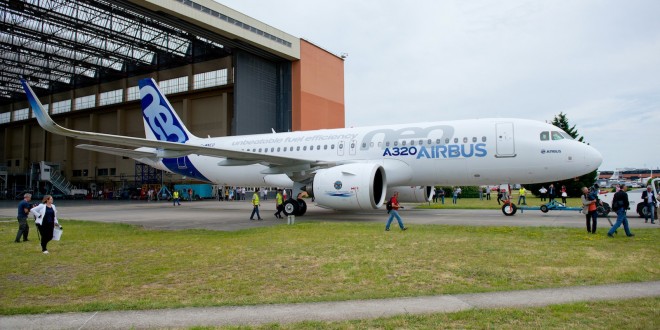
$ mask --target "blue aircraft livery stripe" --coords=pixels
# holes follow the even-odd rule
[[[141,98],[141,104],[143,111],[143,117],[158,141],[178,142],[183,143],[188,141],[189,137],[183,125],[179,120],[174,110],[151,79],[141,79],[139,83]]]
[[[184,176],[197,179],[203,181],[212,182],[202,174],[193,164],[190,160],[188,156],[176,158],[163,158],[162,163],[172,172]]]

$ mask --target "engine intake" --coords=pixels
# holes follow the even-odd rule
[[[342,165],[318,171],[315,176],[311,187],[307,186],[306,191],[313,191],[313,195],[316,203],[320,206],[341,210],[372,209],[377,209],[382,205],[385,199],[385,193],[387,189],[385,171],[381,165],[369,163],[355,163]]]

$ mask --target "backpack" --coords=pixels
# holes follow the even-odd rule
[[[393,209],[392,202],[392,198],[390,198],[386,204],[386,208],[388,212],[392,210]]]

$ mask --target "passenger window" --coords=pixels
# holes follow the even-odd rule
[[[487,139],[486,136],[483,136],[482,138],[482,142],[486,142]]]
[[[374,147],[374,143],[372,141],[370,144],[370,147]]]
[[[303,146],[303,151],[306,151],[307,150],[307,146]]]
[[[553,131],[551,132],[552,136],[552,140],[560,140],[565,138],[558,132],[554,131]]]
[[[419,140],[419,145],[422,145],[423,144],[423,140]],[[430,141],[429,139],[429,143],[430,145]]]
[[[275,148],[274,150],[274,147],[271,147],[271,152],[274,152]]]
[[[441,143],[441,139],[436,139],[436,144],[440,144]]]
[[[427,144],[430,144],[428,145],[432,144],[432,140],[430,139],[428,139],[427,142]]]
[[[402,142],[402,146],[406,146],[406,142],[404,139]]]
[[[328,146],[329,145],[324,145],[324,150],[327,150]]]
[[[477,142],[477,138],[475,137],[474,136],[472,140],[474,144],[475,143]]]
[[[386,147],[389,147],[390,146],[390,142],[389,141],[385,143]]]
[[[458,141],[458,138],[454,138],[454,143],[458,143],[459,139]]]
[[[468,138],[466,137],[463,138],[463,143],[467,143],[468,142]]]
[[[262,152],[262,148],[259,148],[258,151],[261,152]]]
[[[280,147],[278,147],[277,150],[277,152],[280,152]]]
[[[332,148],[334,151],[335,146],[333,143],[331,146],[331,150]]]
[[[398,141],[394,141],[394,146],[398,146]]]
[[[363,149],[366,148],[366,143],[364,142],[363,141],[362,146]]]
[[[296,149],[296,151],[300,151],[300,146],[297,146]]]
[[[448,138],[445,139],[445,144],[448,144],[450,141],[450,139]]]
[[[540,133],[540,140],[543,141],[548,141],[549,139],[549,133],[548,131],[544,131]]]

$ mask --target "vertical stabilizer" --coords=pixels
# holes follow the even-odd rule
[[[141,100],[141,104],[145,129],[145,134],[147,139],[154,140],[184,143],[191,139],[197,138],[189,132],[171,105],[152,78],[147,78],[139,81],[139,85]]]

